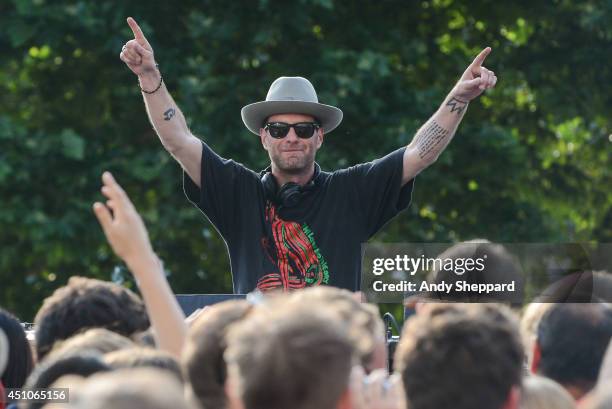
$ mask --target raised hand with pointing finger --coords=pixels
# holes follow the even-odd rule
[[[164,147],[181,165],[191,178],[199,185],[202,145],[200,140],[191,133],[186,123],[184,116],[168,91],[155,59],[153,49],[140,27],[132,17],[128,17],[127,22],[131,29],[134,37],[125,43],[120,53],[120,58],[133,73],[137,75],[149,118]]]
[[[491,47],[485,47],[468,67],[456,85],[452,92],[453,96],[463,101],[468,102],[479,96],[486,90],[494,87],[497,81],[497,78],[494,72],[482,66],[484,61],[491,51]]]
[[[434,163],[453,137],[461,121],[467,110],[470,101],[478,97],[486,90],[494,87],[497,82],[497,77],[494,72],[483,66],[484,61],[491,51],[491,47],[485,47],[469,65],[437,111],[419,130],[407,148],[404,155],[403,181],[407,182],[427,167]]]
[[[120,52],[120,58],[128,67],[135,74],[139,76],[146,73],[156,71],[156,65],[153,50],[136,21],[132,17],[128,17],[127,22],[133,33],[134,39],[127,41]]]

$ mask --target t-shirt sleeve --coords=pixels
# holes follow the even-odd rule
[[[240,224],[240,206],[245,204],[243,197],[250,184],[256,184],[257,180],[252,172],[240,164],[232,160],[225,159],[216,154],[207,144],[202,143],[201,182],[202,189],[196,185],[186,172],[183,172],[183,179],[184,191],[188,199],[202,211],[221,234],[226,239],[237,230],[236,226]]]
[[[405,148],[401,148],[379,159],[349,168],[356,191],[356,197],[355,205],[365,228],[364,232],[366,239],[370,238],[392,218],[409,205],[411,198],[414,182],[414,178],[401,187],[403,172],[403,157]]]

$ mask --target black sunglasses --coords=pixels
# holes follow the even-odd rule
[[[320,128],[319,124],[312,122],[303,122],[292,124],[285,123],[281,122],[275,122],[271,123],[267,123],[264,128],[273,138],[280,139],[285,137],[288,135],[290,128],[294,129],[296,134],[299,138],[306,139],[310,138],[314,135],[315,130]]]

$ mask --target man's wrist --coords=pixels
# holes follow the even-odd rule
[[[129,269],[135,274],[137,274],[141,271],[150,271],[156,269],[162,270],[161,261],[153,250],[149,250],[135,255],[134,256],[126,257],[125,261]]]
[[[161,79],[161,73],[156,63],[154,68],[147,69],[138,75],[138,78],[141,89],[148,90],[155,89],[158,85]]]
[[[454,90],[449,93],[447,97],[444,101],[441,107],[443,109],[448,109],[451,113],[455,113],[459,115],[463,114],[469,105],[470,100],[466,98],[457,93]]]
[[[456,89],[452,89],[449,93],[446,98],[445,103],[449,102],[447,101],[455,100],[463,104],[469,104],[470,100],[467,98],[461,95]]]

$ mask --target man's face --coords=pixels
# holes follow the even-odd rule
[[[299,174],[311,168],[315,158],[316,152],[320,147],[323,141],[323,130],[319,128],[315,130],[314,135],[308,139],[299,138],[296,134],[294,128],[290,128],[289,133],[283,139],[278,139],[271,137],[268,131],[262,128],[259,132],[263,147],[267,150],[272,162],[280,171],[291,174]],[[267,119],[267,123],[280,122],[291,124],[303,122],[316,122],[312,116],[300,114],[279,114],[271,116]]]

